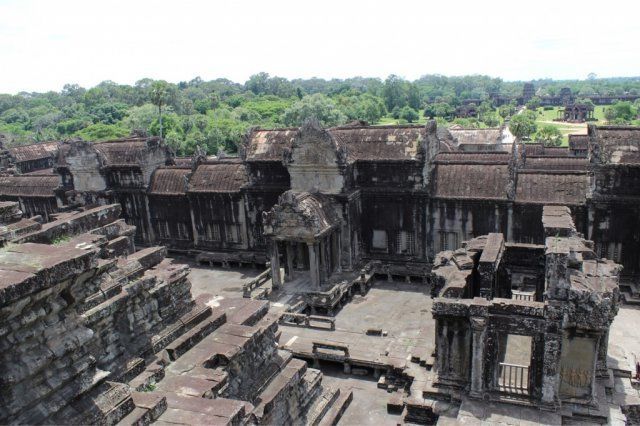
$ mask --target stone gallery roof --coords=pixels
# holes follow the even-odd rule
[[[564,147],[546,147],[540,143],[526,143],[521,145],[522,149],[522,153],[527,156],[537,156],[560,157],[564,157],[569,156],[570,152],[568,148]]]
[[[568,137],[568,144],[570,149],[575,150],[588,150],[589,137],[588,135],[576,134],[569,134]]]
[[[436,168],[435,187],[434,195],[439,198],[460,199],[507,199],[506,191],[509,179],[509,175],[508,164],[497,164],[493,165],[475,164],[438,164]]]
[[[510,153],[506,152],[480,152],[458,151],[454,151],[452,152],[442,152],[436,155],[435,160],[436,164],[509,164]]]
[[[211,193],[238,193],[248,182],[248,175],[245,165],[240,161],[221,161],[213,163],[200,164],[191,177],[188,188],[188,192]]]
[[[9,148],[10,154],[14,157],[16,162],[32,161],[49,157],[53,158],[57,155],[60,143],[56,141],[51,142],[45,142],[27,145],[17,146]]]
[[[384,161],[415,160],[420,144],[426,139],[426,130],[424,126],[346,126],[326,129],[334,139],[338,147],[345,150],[348,162],[380,160]],[[248,135],[246,150],[247,161],[282,161],[285,149],[291,148],[300,131],[296,128],[289,129],[261,130],[255,130]]]
[[[25,175],[5,176],[0,176],[0,196],[23,197],[55,197],[54,191],[57,189],[60,183],[60,177],[57,175],[50,175],[29,174]]]
[[[589,183],[589,176],[585,173],[540,172],[523,172],[518,173],[516,189],[516,201],[520,203],[549,204],[558,203],[558,204],[575,205],[584,204],[586,201],[586,195]]]
[[[569,157],[526,157],[523,169],[538,170],[570,170],[587,171],[588,161],[586,158]]]
[[[191,167],[193,163],[193,157],[175,157],[174,160],[175,165],[181,167]]]
[[[338,127],[327,130],[335,139],[339,147],[344,148],[347,154],[347,161],[352,162],[356,161],[395,160],[415,160],[418,153],[420,144],[426,140],[426,130],[424,126],[367,126],[365,127]]]
[[[298,133],[298,128],[286,128],[288,129],[264,130],[254,130],[248,136],[246,154],[247,161],[282,161],[284,150],[291,147],[294,140]]]
[[[188,175],[192,172],[191,168],[167,167],[160,167],[153,173],[149,188],[149,193],[156,195],[185,195],[187,190]]]
[[[458,145],[469,144],[486,144],[488,145],[501,143],[502,135],[502,128],[474,129],[464,129],[450,128],[449,131],[458,144]]]
[[[93,146],[103,157],[105,166],[118,167],[125,167],[138,166],[144,162],[148,152],[160,147],[160,140],[157,136],[150,138],[130,138],[94,143]]]
[[[605,162],[611,164],[640,164],[640,127],[628,126],[589,126],[589,136],[600,146],[601,154],[604,158]]]

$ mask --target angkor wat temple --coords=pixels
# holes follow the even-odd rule
[[[322,373],[328,364],[339,364],[344,374],[374,374],[381,388],[392,394],[386,408],[408,422],[433,423],[439,419],[490,418],[477,413],[477,401],[526,406],[543,422],[609,422],[638,420],[640,403],[630,367],[611,364],[610,331],[621,299],[634,304],[640,297],[640,127],[589,126],[587,135],[571,135],[568,149],[517,142],[506,128],[472,130],[438,128],[434,121],[422,126],[370,126],[360,123],[325,129],[312,119],[299,128],[249,131],[235,156],[197,154],[180,159],[157,137],[140,136],[105,142],[64,141],[9,148],[0,152],[0,257],[0,333],[3,356],[0,423],[113,423],[336,424],[354,397],[344,386],[322,386]],[[375,314],[359,335],[339,339],[342,324],[360,324],[365,318],[347,310],[354,298],[371,298],[376,287],[402,282],[411,287],[417,299],[405,303],[430,303],[414,320],[403,318],[376,326]],[[237,299],[220,296],[229,290],[204,282],[205,293],[193,296],[187,267],[164,258],[167,252],[208,270],[251,268],[263,270],[243,284]],[[391,318],[404,308],[385,304]],[[501,411],[505,418],[526,419]]]
[[[310,123],[299,129],[253,130],[244,138],[238,157],[211,157],[175,158],[159,138],[134,138],[99,143],[71,142],[39,144],[9,149],[6,158],[19,173],[3,175],[0,182],[0,200],[17,201],[26,216],[41,215],[45,221],[59,212],[83,206],[119,203],[126,223],[136,226],[135,242],[144,245],[162,244],[172,251],[194,254],[200,259],[216,263],[266,263],[278,250],[284,269],[309,268],[310,256],[315,259],[324,281],[336,270],[352,270],[365,261],[376,259],[419,275],[428,273],[436,252],[457,248],[463,241],[492,232],[502,232],[508,242],[543,244],[542,207],[548,204],[569,205],[578,231],[594,242],[597,254],[623,264],[623,278],[632,282],[640,275],[640,185],[640,129],[632,127],[590,127],[588,136],[572,135],[570,148],[551,148],[536,144],[516,144],[506,129],[458,130],[437,129],[434,122],[423,126],[349,126],[325,129]],[[302,243],[316,243],[316,248],[302,247]]]

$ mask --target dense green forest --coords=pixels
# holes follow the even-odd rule
[[[472,127],[496,126],[513,111],[513,105],[495,109],[487,101],[491,95],[498,94],[515,97],[521,95],[523,82],[508,82],[486,76],[449,77],[430,74],[412,82],[393,75],[385,79],[355,77],[347,79],[287,79],[260,73],[252,76],[243,85],[224,79],[205,81],[199,78],[174,84],[145,78],[130,86],[105,81],[88,90],[72,83],[64,86],[61,92],[0,94],[0,132],[6,145],[30,143],[53,139],[82,138],[86,140],[102,140],[129,135],[132,130],[142,130],[154,135],[162,134],[179,155],[189,155],[198,145],[215,154],[220,149],[233,153],[242,134],[253,125],[268,128],[299,125],[306,117],[315,116],[326,126],[338,125],[354,120],[364,120],[372,124],[424,122],[426,114],[444,122],[453,122]],[[537,96],[557,94],[562,87],[570,87],[578,96],[640,94],[640,78],[615,78],[599,79],[592,77],[586,80],[559,81],[545,80],[534,81]],[[481,116],[477,119],[452,119],[452,110],[467,98],[485,100],[480,106]],[[637,104],[622,105],[625,116],[615,117],[610,113],[610,120],[618,122],[631,122],[637,118],[638,108]]]

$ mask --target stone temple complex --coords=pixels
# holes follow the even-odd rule
[[[640,161],[640,127],[589,126],[588,135],[572,135],[567,149],[517,142],[506,128],[473,130],[437,128],[435,121],[422,126],[369,126],[361,122],[325,129],[312,119],[299,128],[249,130],[236,155],[176,157],[160,138],[141,135],[106,142],[62,141],[0,149],[0,424],[311,424],[611,424],[640,423],[640,328]]]

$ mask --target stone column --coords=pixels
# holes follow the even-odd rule
[[[194,248],[198,246],[199,235],[198,234],[193,207],[189,202],[189,206],[193,236],[193,238]]]
[[[484,382],[483,378],[484,374],[484,354],[486,335],[486,318],[482,317],[471,317],[470,320],[471,324],[472,338],[471,371],[471,378],[470,395],[474,397],[482,398],[484,391]]]
[[[506,239],[507,242],[512,242],[513,240],[513,205],[510,204],[508,208],[507,228]]]
[[[309,263],[310,267],[309,269],[311,280],[312,286],[317,289],[321,288],[320,287],[319,267],[317,255],[318,249],[318,243],[307,243],[308,247],[309,255]]]
[[[335,240],[336,242],[335,246],[336,252],[336,260],[337,258],[336,271],[341,273],[342,269],[342,259],[341,255],[342,249],[342,245],[341,232],[337,232],[335,236]]]
[[[271,243],[271,265],[272,283],[272,287],[275,289],[281,287],[282,283],[280,273],[279,253],[278,244],[274,239]]]
[[[595,214],[594,209],[592,205],[589,205],[588,210],[588,232],[587,239],[593,241],[593,232],[594,226]]]
[[[295,251],[294,250],[293,243],[289,242],[286,242],[286,246],[287,268],[287,275],[286,277],[289,281],[293,279],[294,262],[293,261]]]
[[[297,254],[296,259],[296,265],[298,269],[304,269],[304,244],[302,243],[296,243],[296,250]]]
[[[327,278],[327,260],[325,255],[326,245],[326,240],[321,240],[319,244],[319,277],[320,283],[326,282]]]
[[[608,377],[607,361],[608,351],[609,330],[608,330],[601,334],[598,340],[596,359],[596,367],[595,369],[597,377],[604,378]],[[593,383],[591,388],[594,388]]]
[[[558,403],[558,396],[560,380],[559,371],[559,366],[561,353],[562,339],[561,334],[551,333],[544,333],[544,353],[543,360],[537,361],[542,363],[542,392],[541,399],[542,403],[555,407]]]

